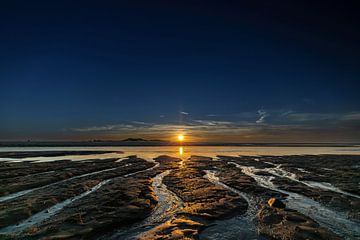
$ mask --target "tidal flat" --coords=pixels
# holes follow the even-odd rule
[[[81,151],[46,150],[38,151],[4,151],[0,153],[0,239],[201,239],[360,239],[360,155],[343,154],[257,155],[220,152],[220,154],[184,154],[183,148],[176,154],[147,149],[151,154],[144,155],[140,149],[137,155],[136,150],[130,151],[111,150]],[[269,204],[269,199],[275,199],[279,205]]]

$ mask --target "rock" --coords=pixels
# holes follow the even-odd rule
[[[279,208],[285,208],[286,205],[280,200],[276,198],[271,198],[268,200],[268,204],[270,207]]]
[[[288,221],[296,223],[302,223],[307,221],[307,218],[297,214],[289,214],[285,216],[285,219]]]
[[[293,240],[318,239],[316,240],[340,240],[341,238],[331,231],[321,227],[314,221],[310,218],[294,210],[275,208],[263,205],[257,215],[257,230],[259,234],[269,237],[270,239]]]

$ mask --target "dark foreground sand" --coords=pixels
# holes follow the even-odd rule
[[[153,162],[130,156],[120,160],[112,159],[77,161],[68,160],[49,162],[0,162],[0,239],[360,239],[360,156],[318,155],[290,156],[234,157],[220,156],[216,159],[196,156],[184,160],[167,156],[159,156]],[[286,203],[286,209],[271,207],[266,203],[272,196]],[[37,155],[22,153],[3,153],[2,157],[18,158]],[[50,153],[38,152],[42,156],[61,156],[63,153]]]

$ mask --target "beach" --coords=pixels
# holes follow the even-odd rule
[[[0,152],[0,239],[355,239],[360,238],[360,154],[359,147],[255,147],[172,147],[110,147],[72,148],[66,147],[2,148]],[[275,204],[269,203],[269,199],[275,199]]]

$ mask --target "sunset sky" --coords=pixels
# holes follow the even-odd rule
[[[214,142],[360,142],[360,20],[359,9],[347,1],[21,1],[14,0],[0,2],[0,140],[73,140],[106,139],[117,140],[129,137],[171,140],[178,132],[183,132],[189,141]]]

